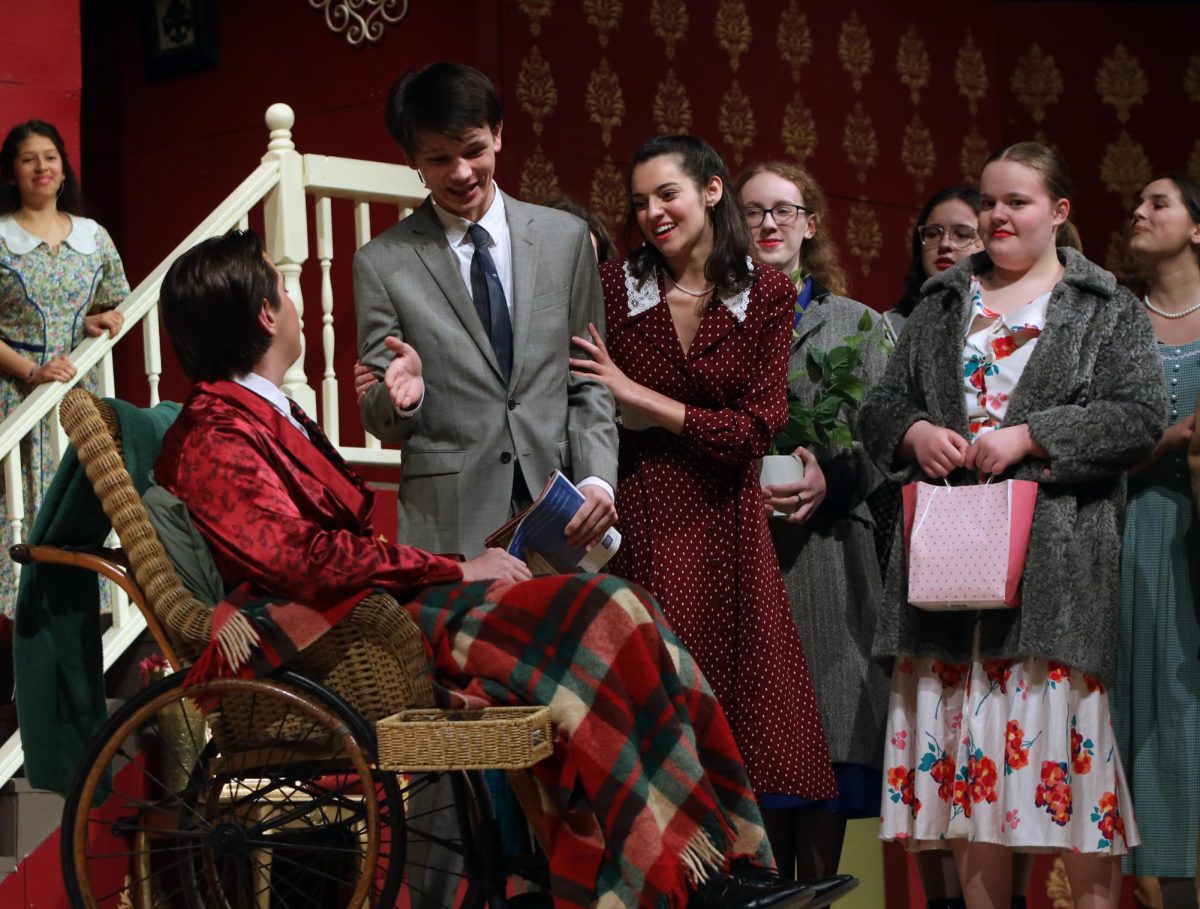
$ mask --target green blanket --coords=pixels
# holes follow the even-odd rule
[[[29,565],[22,570],[15,617],[14,655],[18,719],[25,757],[25,773],[32,786],[66,794],[87,746],[107,718],[99,619],[98,574],[65,566]],[[100,546],[112,528],[72,447],[65,454],[25,541],[31,545]],[[167,401],[151,409],[141,409],[122,401],[109,399],[119,417],[126,466],[140,495],[146,488],[165,433],[180,411],[180,405]]]

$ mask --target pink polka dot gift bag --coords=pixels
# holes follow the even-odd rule
[[[1037,483],[1025,480],[1009,480],[978,485],[955,486],[913,482],[903,488],[903,508],[909,603],[919,608],[933,611],[1008,608],[1020,606],[1020,590],[1037,492]]]

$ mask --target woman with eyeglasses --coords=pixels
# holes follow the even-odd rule
[[[1194,433],[1196,403],[1200,390],[1200,183],[1181,173],[1171,173],[1147,183],[1131,216],[1129,247],[1149,279],[1141,302],[1155,331],[1168,397],[1168,427],[1150,457],[1130,470],[1121,572],[1121,606],[1116,678],[1112,690],[1114,721],[1142,833],[1142,844],[1125,859],[1124,872],[1142,878],[1158,878],[1164,909],[1196,908],[1194,836],[1200,821],[1200,570],[1200,530],[1191,493],[1186,458]]]
[[[885,314],[894,337],[898,337],[921,296],[921,289],[925,281],[984,248],[978,231],[979,211],[979,193],[969,186],[959,185],[940,190],[925,203],[918,214],[911,245],[910,265],[904,279],[903,294],[896,306]]]
[[[881,478],[857,442],[854,413],[844,407],[840,413],[852,429],[848,447],[815,443],[788,451],[803,462],[806,476],[797,483],[770,487],[763,492],[765,511],[787,513],[770,521],[774,544],[784,574],[793,615],[805,647],[838,786],[837,798],[819,801],[768,795],[763,797],[765,821],[781,872],[802,879],[828,876],[837,870],[848,818],[878,816],[888,680],[870,653],[882,587],[873,535],[873,520],[864,500]],[[866,391],[885,371],[887,341],[882,317],[874,316],[871,330],[860,332],[859,322],[872,314],[864,305],[846,297],[846,280],[833,239],[828,205],[822,189],[808,172],[793,163],[769,162],[742,172],[734,188],[751,237],[754,255],[791,276],[797,287],[789,352],[789,396],[813,408],[820,390],[806,372],[809,351],[827,351],[857,336],[862,359],[856,373]]]

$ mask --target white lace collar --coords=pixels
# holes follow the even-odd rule
[[[630,270],[628,259],[623,264],[629,316],[635,316],[651,308],[660,302],[657,277],[657,270],[640,285]],[[747,287],[734,296],[719,300],[739,324],[745,320],[751,289]]]
[[[45,241],[27,231],[10,215],[0,216],[0,237],[13,254],[24,255],[34,250]],[[71,231],[63,241],[81,254],[88,255],[95,253],[98,247],[97,235],[98,223],[91,219],[68,214],[72,226]]]

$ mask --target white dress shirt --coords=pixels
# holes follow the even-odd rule
[[[232,381],[263,398],[277,410],[308,439],[308,432],[294,417],[291,410],[292,401],[285,395],[281,389],[269,380],[253,371],[242,376],[234,376]]]
[[[462,278],[469,295],[471,294],[471,281],[470,270],[475,248],[467,232],[470,223],[477,223],[485,229],[491,238],[490,252],[500,280],[511,319],[513,300],[511,235],[507,221],[503,195],[493,182],[494,197],[491,205],[478,222],[471,222],[443,208],[434,202],[434,210],[445,231],[447,242],[457,258]]]

